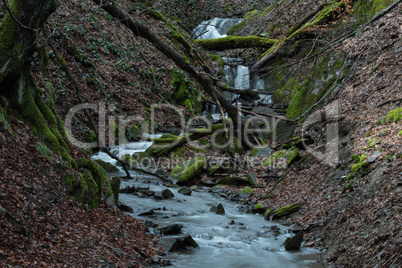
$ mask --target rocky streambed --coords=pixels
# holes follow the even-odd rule
[[[219,267],[321,267],[319,250],[302,246],[299,250],[286,250],[283,244],[287,238],[294,237],[296,230],[290,226],[282,225],[276,222],[266,220],[249,206],[242,204],[242,198],[233,199],[219,186],[212,187],[194,186],[190,188],[181,188],[174,184],[164,183],[157,178],[130,170],[133,180],[124,179],[125,173],[118,166],[114,173],[109,175],[121,177],[121,191],[119,200],[129,215],[144,220],[150,232],[161,236],[159,244],[164,248],[166,254],[164,258],[169,259],[175,267],[208,267],[212,266]],[[127,145],[129,153],[144,151],[151,143],[138,142]],[[105,154],[99,153],[92,157],[114,164],[116,163]],[[127,153],[117,146],[114,150],[120,150],[121,154]]]

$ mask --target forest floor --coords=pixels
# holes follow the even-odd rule
[[[143,222],[125,214],[118,209],[102,203],[99,208],[89,209],[74,201],[67,194],[61,174],[64,169],[62,160],[50,152],[46,157],[38,152],[41,140],[34,136],[31,129],[18,119],[11,117],[10,126],[12,133],[0,124],[0,261],[0,267],[151,267],[157,264],[162,265],[166,262],[159,259],[160,249],[156,244],[158,238],[148,235]]]

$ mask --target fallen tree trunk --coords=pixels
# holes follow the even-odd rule
[[[218,100],[229,116],[233,121],[234,125],[242,138],[243,145],[250,150],[252,146],[248,143],[247,136],[248,134],[242,122],[241,117],[236,107],[231,104],[214,86],[210,79],[209,75],[203,72],[198,71],[194,66],[173,48],[165,43],[152,32],[148,27],[134,19],[125,11],[118,6],[115,2],[110,0],[106,1],[98,0],[92,0],[109,14],[120,21],[124,25],[130,29],[134,35],[142,37],[146,39],[156,47],[161,52],[170,59],[180,68],[185,71],[198,82],[209,95],[213,97],[215,95]]]
[[[225,37],[212,39],[208,39],[194,40],[196,43],[205,49],[210,50],[223,50],[241,48],[247,48],[262,47],[269,48],[273,46],[278,40],[254,36],[227,36]]]

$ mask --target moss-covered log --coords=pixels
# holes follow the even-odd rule
[[[239,48],[245,48],[262,47],[269,48],[273,46],[278,40],[254,36],[227,36],[222,38],[210,39],[194,40],[196,43],[205,49],[212,50],[223,50]]]

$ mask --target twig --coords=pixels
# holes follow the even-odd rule
[[[268,194],[270,194],[276,187],[290,172],[292,170],[299,164],[305,160],[311,153],[309,153],[300,160],[288,170],[285,174],[280,177],[280,179],[278,179],[272,187],[267,193]]]
[[[380,107],[381,107],[387,104],[395,102],[399,102],[402,101],[402,98],[397,99],[389,100],[388,100],[384,102],[377,106]]]

